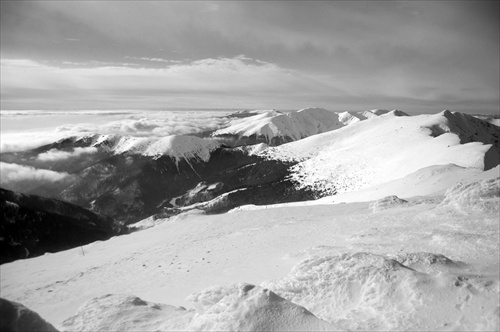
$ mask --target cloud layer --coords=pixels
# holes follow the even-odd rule
[[[23,166],[23,165],[0,162],[0,187],[16,191],[21,190],[25,191],[26,189],[35,188],[39,186],[50,184],[57,182],[70,182],[73,178],[73,176],[67,173],[35,168],[30,166]]]
[[[106,134],[116,134],[129,136],[150,137],[160,137],[174,135],[190,135],[218,129],[228,121],[226,116],[230,111],[130,111],[101,112],[96,111],[52,112],[28,111],[5,111],[1,113],[2,129],[0,144],[0,152],[8,152],[25,150],[35,148],[71,136],[77,136],[91,133]],[[52,151],[39,157],[43,159],[71,157],[70,152]],[[89,150],[79,150],[74,150],[73,154],[92,152]]]
[[[97,152],[97,148],[93,147],[76,147],[73,151],[69,152],[67,151],[63,151],[56,149],[51,149],[46,152],[42,153],[37,156],[37,159],[41,161],[54,161],[65,160],[73,157],[77,157],[86,154],[91,154]]]
[[[498,111],[500,82],[498,1],[298,1],[148,2],[79,1],[66,3],[49,1],[27,2],[2,2],[1,20],[2,54],[2,107],[21,109],[76,109],[209,107],[298,109],[311,106],[320,106],[335,110],[355,110],[375,108],[398,108],[407,111],[440,110],[447,108],[459,111]]]
[[[283,100],[294,99],[298,102],[312,102],[321,96],[339,94],[338,88],[329,85],[313,75],[307,75],[267,62],[251,59],[241,55],[231,58],[211,58],[194,61],[188,63],[167,65],[162,68],[137,68],[119,64],[112,66],[103,66],[79,68],[75,67],[65,68],[44,64],[30,60],[2,59],[2,89],[4,109],[22,105],[35,105],[46,106],[50,104],[52,108],[63,109],[71,105],[76,108],[113,108],[117,105],[140,109],[155,108],[197,107],[207,108],[214,107],[232,108],[252,106],[257,108],[276,103],[283,104]]]

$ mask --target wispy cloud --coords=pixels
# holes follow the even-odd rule
[[[183,64],[173,64],[160,68],[134,68],[123,66],[103,66],[87,68],[61,68],[28,60],[2,59],[1,63],[2,75],[2,97],[4,108],[8,109],[10,105],[34,104],[38,101],[52,104],[53,108],[67,107],[68,103],[79,106],[84,105],[88,108],[105,108],[109,104],[144,108],[159,107],[241,107],[240,105],[262,107],[266,104],[271,104],[278,100],[295,99],[298,92],[302,97],[308,95],[310,101],[319,95],[334,94],[339,90],[311,76],[305,76],[299,73],[268,62],[252,59],[241,55],[231,58],[211,58],[198,60]]]
[[[153,62],[167,63],[172,64],[180,63],[183,61],[175,60],[171,60],[162,58],[158,58],[140,57],[136,57],[126,56],[123,58],[130,60],[139,60]]]

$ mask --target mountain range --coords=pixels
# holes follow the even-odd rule
[[[0,160],[5,164],[16,165],[65,174],[64,180],[39,184],[27,181],[17,181],[6,189],[67,202],[125,224],[131,224],[152,216],[160,217],[171,216],[192,209],[200,209],[208,213],[220,213],[242,205],[262,205],[309,200],[361,190],[400,179],[422,169],[437,165],[454,165],[460,168],[492,169],[499,164],[499,131],[497,126],[472,116],[456,112],[445,111],[432,115],[408,116],[405,112],[379,110],[337,113],[318,108],[311,108],[288,113],[276,111],[242,111],[230,116],[224,128],[198,136],[135,137],[115,135],[90,134],[70,137],[28,151],[1,153]]]

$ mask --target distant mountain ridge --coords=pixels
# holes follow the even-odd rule
[[[163,156],[168,156],[175,159],[176,161],[192,159],[208,160],[212,151],[220,147],[220,143],[214,140],[184,135],[175,135],[163,137],[137,137],[114,135],[88,134],[88,135],[68,137],[51,145],[55,149],[81,147],[94,147],[115,154],[141,155],[157,159]]]
[[[211,138],[189,136],[143,137],[91,134],[67,138],[29,151],[1,154],[2,162],[67,173],[69,180],[49,183],[35,188],[29,187],[26,193],[61,199],[127,223],[132,223],[155,214],[170,215],[191,208],[198,208],[210,212],[222,212],[244,204],[269,204],[311,199],[359,189],[397,179],[429,166],[454,164],[463,167],[489,169],[499,164],[498,127],[474,117],[459,113],[446,111],[433,115],[410,116],[400,111],[373,110],[364,112],[338,113],[316,108],[289,113],[270,111],[243,112],[221,130],[214,132]],[[263,143],[231,147],[261,140],[280,146],[273,146]]]
[[[29,193],[40,194],[70,202],[127,223],[131,223],[158,213],[179,213],[181,207],[214,199],[218,196],[228,194],[215,205],[204,205],[206,212],[222,212],[242,204],[263,204],[284,202],[315,198],[314,194],[308,191],[295,190],[291,182],[287,180],[289,167],[294,163],[267,160],[256,155],[254,150],[265,148],[264,146],[232,148],[226,147],[214,140],[188,136],[178,136],[155,139],[123,137],[115,135],[102,135],[92,134],[79,137],[72,137],[32,150],[19,153],[2,154],[2,161],[69,173],[72,183],[57,183],[31,189]],[[66,160],[48,159],[40,160],[39,156],[64,152],[72,155],[75,150],[93,148],[93,152],[76,156]],[[196,187],[204,187],[199,193]],[[196,195],[189,194],[197,191]]]
[[[242,116],[230,121],[227,126],[212,133],[212,137],[231,146],[250,145],[260,143],[264,143],[272,146],[276,146],[301,139],[318,134],[338,129],[356,122],[380,116],[389,112],[389,111],[377,109],[361,112],[333,112],[320,108],[308,108],[293,112],[282,112],[274,110],[249,112],[242,113]],[[394,110],[389,113],[398,116],[407,116],[407,114],[398,110]]]
[[[229,141],[231,145],[247,145],[261,143],[265,143],[271,145],[278,145],[297,140],[313,135],[340,128],[344,125],[339,121],[338,116],[334,113],[321,108],[309,108],[293,112],[285,113],[273,110],[269,111],[262,111],[252,116],[240,119],[232,120],[227,127],[216,131],[212,135],[212,137],[222,139]]]

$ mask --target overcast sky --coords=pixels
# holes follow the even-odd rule
[[[182,2],[112,1],[1,1],[1,109],[12,109],[253,108],[297,109],[316,106],[334,110],[362,110],[375,108],[400,109],[409,112],[437,112],[443,109],[471,112],[499,112],[500,63],[499,8],[498,1],[323,1]]]

